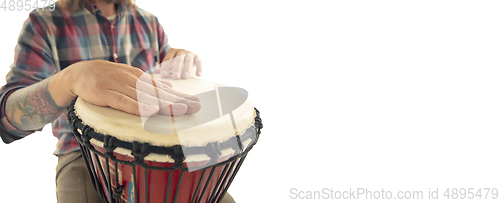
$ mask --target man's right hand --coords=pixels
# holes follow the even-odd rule
[[[61,72],[60,76],[63,83],[67,84],[65,92],[51,91],[53,97],[56,103],[60,106],[67,106],[72,100],[78,96],[90,103],[99,106],[108,106],[132,114],[142,116],[150,116],[158,113],[176,116],[186,114],[190,114],[198,112],[201,108],[199,100],[195,97],[173,90],[171,83],[163,81],[155,80],[141,70],[137,68],[124,64],[116,63],[100,60],[94,61],[83,61],[69,66]],[[49,84],[49,90],[57,88],[56,84]]]

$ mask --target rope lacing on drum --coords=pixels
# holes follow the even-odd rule
[[[259,136],[261,132],[261,130],[263,127],[262,121],[260,117],[260,113],[255,107],[254,109],[256,113],[256,117],[254,119],[255,122],[254,125],[256,128],[256,137],[254,145],[256,144],[260,136]]]
[[[236,151],[239,150],[239,153],[242,153],[243,151],[243,147],[240,136],[238,135],[237,134],[236,138],[238,146],[239,149],[236,149],[232,148]]]
[[[69,119],[70,123],[70,127],[73,132],[75,132],[77,128],[75,124],[76,122],[80,120],[76,115],[76,113],[75,113],[73,108],[70,108],[67,114],[67,118]],[[76,133],[74,134],[78,134],[80,133]]]
[[[122,194],[124,187],[125,186],[121,185],[117,187],[114,190],[113,195],[112,193],[112,198],[117,199],[119,199]]]
[[[76,135],[80,135],[78,131],[77,132],[76,122],[80,122],[79,118],[77,116],[76,118],[72,117],[73,118],[70,118],[74,120],[71,120],[71,126],[70,124],[71,129],[74,133]],[[74,114],[74,112],[70,112],[73,114]]]
[[[117,139],[114,137],[109,135],[105,135],[103,142],[103,147],[106,151],[105,155],[110,158],[114,159],[116,157],[113,154],[114,149],[116,149],[116,146],[113,146],[113,144]]]
[[[174,144],[173,149],[174,154],[170,156],[175,160],[174,166],[173,164],[172,168],[177,169],[183,169],[184,167],[183,163],[185,159],[184,153],[182,147],[179,145],[175,145]]]
[[[89,126],[85,125],[82,129],[81,139],[82,139],[84,145],[89,148],[91,149],[95,148],[91,145],[90,140],[91,139],[93,138],[89,136],[89,134],[92,130],[93,133],[93,129]]]
[[[131,154],[135,157],[135,161],[134,162],[142,166],[146,166],[147,165],[144,161],[144,157],[148,155],[150,153],[146,150],[148,149],[149,145],[148,143],[144,143],[142,144],[136,141],[135,140],[132,144],[132,152]]]
[[[73,119],[76,115],[74,112],[74,108],[73,104],[74,106],[74,101],[72,101],[71,105],[67,108],[68,112],[67,110],[67,116],[68,120],[69,120]],[[74,126],[69,126],[72,127]]]

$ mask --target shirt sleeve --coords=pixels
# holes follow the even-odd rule
[[[48,44],[47,28],[43,22],[42,17],[33,11],[24,23],[15,48],[15,54],[14,61],[6,77],[6,84],[0,88],[0,136],[4,143],[9,143],[22,138],[32,133],[41,129],[33,131],[25,131],[19,130],[12,126],[7,119],[5,109],[6,100],[11,93],[18,89],[23,88],[41,81],[53,75],[56,71],[56,67],[53,61],[53,53],[49,42]]]
[[[164,31],[163,27],[162,27],[157,18],[155,18],[156,23],[157,27],[158,43],[160,48],[159,49],[159,54],[160,58],[159,60],[161,63],[164,58],[165,58],[166,54],[170,48],[170,46],[168,43],[168,38]]]

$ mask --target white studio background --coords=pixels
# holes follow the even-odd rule
[[[325,188],[341,191],[366,187],[369,191],[405,191],[423,191],[425,196],[430,189],[440,189],[440,200],[432,201],[426,197],[420,200],[333,200],[340,202],[492,202],[496,200],[446,200],[442,193],[449,188],[500,188],[500,150],[499,144],[500,102],[500,26],[500,4],[496,1],[325,1],[249,1],[245,2],[222,0],[161,1],[137,0],[139,6],[157,15],[165,29],[172,47],[191,50],[203,59],[203,78],[248,90],[251,101],[261,111],[264,127],[259,142],[250,153],[229,191],[239,203],[268,202],[332,202],[332,200],[306,200],[305,191],[320,191]],[[56,141],[46,126],[45,130],[9,145],[0,144],[1,163],[0,190],[0,202],[55,202],[55,187],[54,180],[56,159],[52,154]],[[12,62],[15,42],[27,12],[0,12],[2,21],[0,75],[4,76]]]

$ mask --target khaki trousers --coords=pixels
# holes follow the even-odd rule
[[[86,167],[80,151],[78,151],[63,155],[58,156],[58,164],[56,168],[56,190],[58,203],[98,203],[102,201],[95,190],[92,184]],[[235,203],[234,199],[227,192],[221,203]]]

